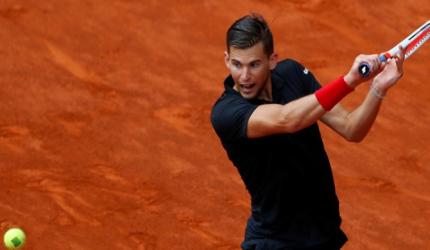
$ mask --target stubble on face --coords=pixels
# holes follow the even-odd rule
[[[264,51],[263,43],[260,42],[249,48],[243,49],[232,47],[230,47],[230,53],[226,55],[226,62],[235,83],[234,89],[240,93],[244,98],[249,99],[257,98],[262,99],[271,99],[271,90],[270,67],[269,58]]]

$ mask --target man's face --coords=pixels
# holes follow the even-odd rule
[[[225,52],[225,62],[230,72],[235,83],[234,87],[244,98],[249,99],[259,97],[270,77],[270,70],[276,66],[276,54],[272,54],[270,57],[264,53],[263,43],[260,42],[249,48],[241,49],[230,46],[230,53]]]

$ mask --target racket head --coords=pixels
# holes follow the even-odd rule
[[[391,56],[396,56],[399,52],[399,46],[405,48],[405,59],[406,59],[418,50],[418,48],[422,46],[424,43],[430,39],[430,21],[427,21],[427,22],[417,29],[401,42],[394,47],[388,52]]]

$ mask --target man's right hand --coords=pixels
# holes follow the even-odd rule
[[[344,77],[345,82],[351,87],[354,88],[358,86],[361,83],[373,78],[375,76],[382,70],[380,66],[381,64],[380,62],[377,54],[372,54],[374,55],[358,55],[355,59],[352,66],[349,71]],[[370,72],[371,72],[369,76],[365,78],[358,72],[359,65],[364,62],[367,63],[370,67]]]

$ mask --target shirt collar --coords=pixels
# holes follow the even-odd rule
[[[231,75],[229,75],[224,81],[224,83],[225,91],[230,93],[231,92],[235,92],[233,93],[240,94],[235,90],[234,89],[234,81]]]

